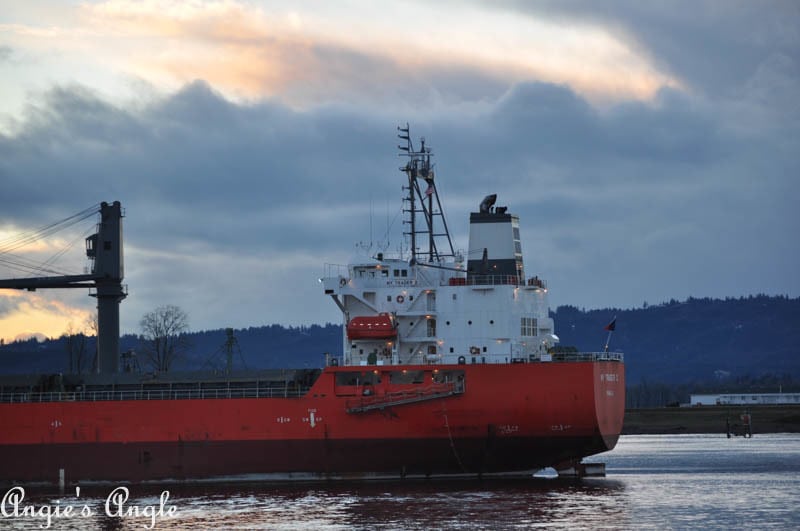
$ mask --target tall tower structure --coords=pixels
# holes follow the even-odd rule
[[[91,295],[97,298],[98,322],[98,331],[97,336],[98,348],[97,373],[115,373],[119,371],[119,304],[127,296],[122,287],[122,281],[124,277],[122,227],[122,214],[120,201],[110,204],[105,202],[101,203],[100,220],[97,233],[86,239],[86,254],[93,262],[92,274],[95,281],[96,291]]]
[[[103,201],[100,206],[100,219],[96,233],[86,239],[86,255],[93,261],[91,274],[9,279],[0,280],[0,289],[22,289],[30,291],[48,288],[92,288],[96,291],[90,295],[97,298],[98,321],[97,340],[97,355],[96,372],[101,373],[118,373],[120,354],[119,345],[119,304],[126,296],[122,283],[124,277],[122,231],[122,209],[119,200],[110,204]]]

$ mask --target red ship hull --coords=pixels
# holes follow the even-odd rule
[[[0,403],[0,450],[4,458],[0,481],[20,483],[57,483],[62,473],[68,483],[99,481],[172,481],[404,477],[523,472],[570,462],[614,448],[622,428],[624,409],[624,364],[614,361],[482,365],[327,367],[306,394],[297,398],[221,398],[217,399],[72,401]],[[345,380],[351,375],[374,373],[374,383],[367,386]],[[425,375],[419,382],[392,382],[407,371]],[[458,375],[458,381],[437,383],[437,378],[442,374]]]

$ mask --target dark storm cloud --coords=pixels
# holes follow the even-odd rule
[[[594,110],[564,88],[540,84],[524,84],[516,87],[474,126],[457,121],[448,127],[436,125],[445,146],[439,149],[440,157],[455,174],[471,175],[470,184],[500,194],[498,202],[510,204],[535,229],[524,244],[533,257],[529,264],[572,293],[564,298],[555,291],[554,300],[565,302],[582,298],[611,301],[640,296],[642,300],[664,300],[668,290],[680,297],[695,294],[725,296],[747,285],[749,290],[796,294],[800,286],[791,271],[800,264],[800,251],[787,245],[800,225],[791,197],[798,196],[798,157],[790,152],[798,149],[798,123],[789,115],[761,130],[756,115],[750,128],[732,111],[751,102],[711,104],[708,100],[696,101],[671,90],[663,90],[654,103],[626,103],[602,112]],[[774,116],[768,107],[759,116]]]
[[[55,89],[41,107],[29,110],[29,123],[15,136],[2,138],[0,150],[4,155],[0,170],[9,176],[3,217],[16,220],[38,220],[55,205],[63,205],[64,198],[73,198],[76,208],[100,199],[121,199],[132,216],[145,211],[148,216],[127,223],[139,223],[164,239],[217,237],[222,245],[233,245],[246,238],[252,241],[254,230],[272,226],[279,230],[271,236],[278,245],[297,240],[312,241],[319,225],[335,226],[341,218],[321,219],[319,215],[306,215],[303,222],[287,222],[300,207],[323,214],[328,207],[360,204],[360,198],[344,192],[357,182],[368,183],[374,176],[377,155],[394,156],[390,148],[378,149],[377,138],[391,136],[367,119],[353,121],[330,110],[311,115],[298,114],[278,104],[265,103],[252,106],[237,106],[218,96],[203,83],[195,83],[170,97],[140,109],[124,109],[107,104],[83,88]],[[171,226],[167,234],[159,227]]]
[[[326,304],[316,283],[325,262],[344,261],[356,251],[353,242],[370,239],[370,211],[376,240],[398,211],[402,180],[396,151],[395,124],[409,119],[414,136],[426,135],[436,154],[438,179],[457,248],[466,246],[466,217],[486,193],[499,193],[499,202],[520,215],[528,272],[549,278],[554,303],[592,307],[633,305],[689,296],[727,296],[758,292],[799,294],[800,251],[793,243],[799,225],[794,200],[798,195],[798,123],[793,113],[779,113],[754,90],[740,92],[740,99],[719,102],[664,88],[653,102],[627,102],[598,111],[567,87],[544,83],[519,83],[482,106],[441,108],[434,115],[415,110],[396,117],[393,110],[331,105],[299,111],[272,100],[244,106],[227,100],[200,81],[161,99],[130,106],[112,105],[82,87],[57,88],[30,110],[16,132],[0,138],[0,170],[4,192],[0,223],[41,225],[101,200],[121,200],[126,208],[125,230],[130,297],[125,303],[129,324],[158,304],[175,303],[189,308],[193,327],[337,320],[335,306]],[[790,88],[799,81],[791,68],[779,62],[780,81]],[[395,222],[392,249],[396,248],[401,225]]]

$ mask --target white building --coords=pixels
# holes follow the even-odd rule
[[[793,404],[800,404],[800,393],[752,393],[750,394],[692,394],[690,401],[691,406],[722,405],[770,405]]]

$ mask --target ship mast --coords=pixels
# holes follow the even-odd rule
[[[408,185],[402,188],[409,193],[404,199],[407,204],[403,211],[408,214],[408,219],[403,221],[411,229],[403,234],[411,237],[411,265],[421,262],[440,263],[444,258],[456,256],[454,250],[436,186],[434,173],[431,161],[432,153],[430,148],[425,146],[425,138],[421,137],[419,151],[415,150],[409,132],[409,125],[398,127],[398,138],[405,141],[407,145],[397,145],[401,155],[408,158],[407,164],[399,169],[407,175]],[[418,250],[417,239],[427,237],[427,250]],[[424,220],[424,225],[417,222],[418,215]],[[437,240],[446,243],[440,247]],[[420,179],[424,184],[424,190],[420,183]]]

